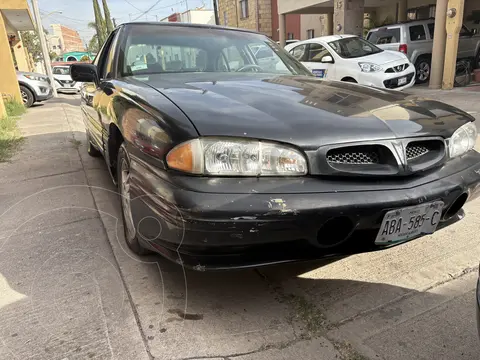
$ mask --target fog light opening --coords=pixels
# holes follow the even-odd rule
[[[353,232],[354,228],[354,224],[352,222],[349,218],[345,216],[340,217],[332,218],[326,221],[318,231],[317,236],[317,243],[316,245],[322,248],[329,248],[337,246],[345,242],[350,236]]]
[[[443,217],[443,220],[447,220],[452,218],[454,216],[459,212],[466,202],[468,198],[468,194],[466,193],[462,193],[450,206],[445,213]]]

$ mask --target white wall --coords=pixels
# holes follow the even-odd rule
[[[181,14],[180,19],[181,22],[191,23],[204,24],[209,24],[214,25],[215,23],[215,19],[213,10],[190,10]]]
[[[323,18],[327,15],[313,14],[302,14],[300,22],[300,40],[304,40],[307,39],[307,30],[312,29],[314,30],[314,37],[318,37],[323,36],[327,34],[327,30],[325,26]]]

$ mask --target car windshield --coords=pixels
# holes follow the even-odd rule
[[[123,76],[162,73],[211,72],[232,72],[245,73],[250,72],[298,75],[312,75],[307,69],[266,36],[249,32],[196,27],[151,25],[131,25],[127,32],[125,47],[121,52],[120,67]]]
[[[351,37],[347,38],[343,38],[335,41],[329,42],[329,44],[336,53],[343,58],[356,58],[376,54],[384,51],[367,41],[357,37]]]
[[[54,67],[53,70],[53,74],[58,75],[70,75],[70,67]]]

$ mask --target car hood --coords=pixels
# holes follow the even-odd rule
[[[357,62],[371,62],[380,65],[389,64],[389,63],[401,61],[405,63],[409,62],[408,58],[402,53],[398,51],[385,50],[381,52],[371,55],[358,58],[348,59],[353,60]]]
[[[136,78],[161,92],[180,108],[187,115],[201,136],[229,136],[267,139],[295,144],[303,148],[314,148],[326,144],[367,140],[427,136],[431,135],[449,137],[460,126],[473,119],[470,115],[456,108],[434,100],[414,97],[402,92],[385,90],[348,83],[322,80],[306,76],[287,76],[267,77],[256,74],[189,74],[150,75]]]
[[[55,74],[53,75],[55,79],[62,80],[72,80],[71,76],[69,75],[65,75]]]

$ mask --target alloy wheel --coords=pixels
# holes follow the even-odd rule
[[[430,65],[426,62],[421,62],[418,67],[417,72],[417,78],[422,81],[423,81],[427,80],[430,74]]]
[[[28,96],[26,92],[22,91],[21,90],[21,95],[23,103],[26,104],[28,103]]]
[[[122,159],[121,170],[121,182],[120,186],[122,202],[122,209],[124,217],[124,225],[126,228],[126,235],[129,241],[135,238],[136,233],[133,220],[131,209],[130,184],[130,179],[129,166],[125,159]]]

